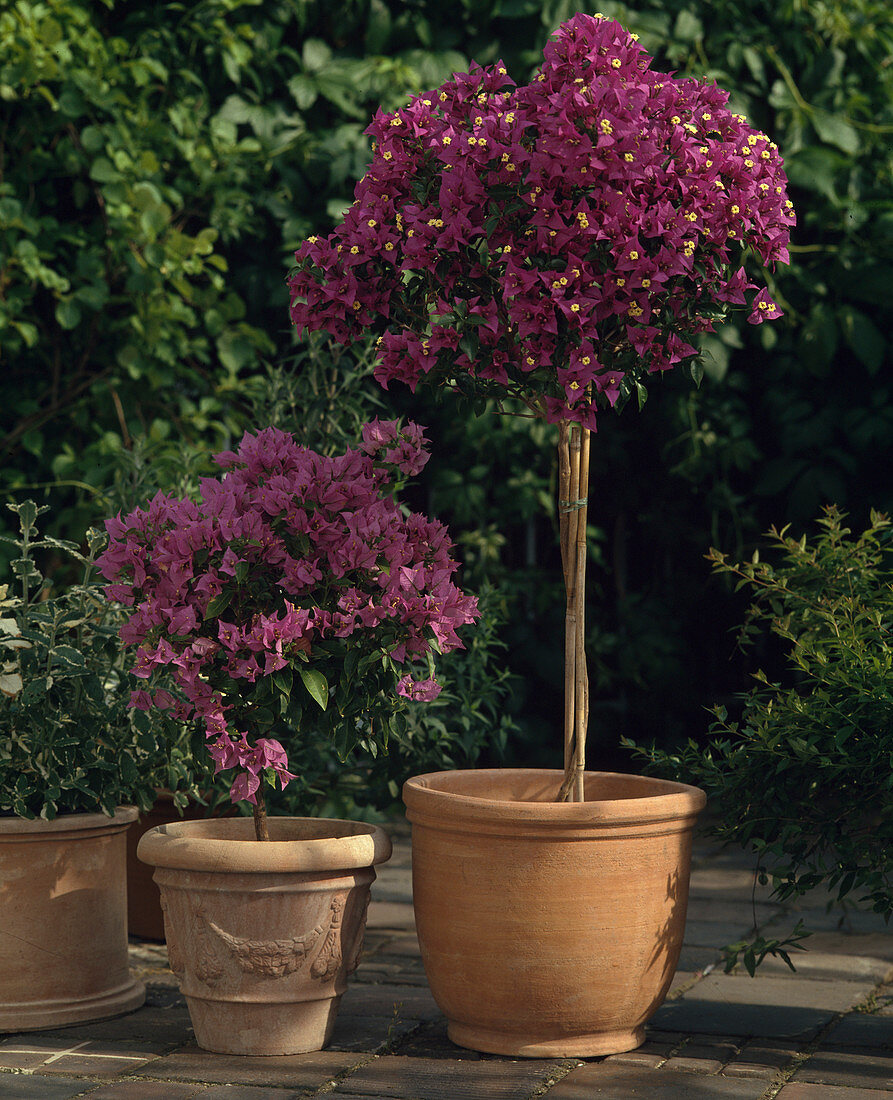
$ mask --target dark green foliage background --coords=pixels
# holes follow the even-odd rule
[[[143,484],[131,476],[133,451],[156,457],[173,482],[278,407],[266,379],[266,365],[304,362],[289,330],[284,280],[294,248],[305,235],[329,231],[347,204],[370,154],[363,130],[380,104],[390,109],[469,64],[503,58],[516,79],[527,79],[551,30],[585,5],[564,0],[389,0],[205,0],[201,3],[23,0],[0,11],[0,478],[4,494],[36,496],[53,506],[51,532],[72,539]],[[860,523],[870,507],[893,508],[889,293],[893,280],[893,30],[886,1],[643,0],[634,7],[602,0],[600,9],[640,34],[657,67],[714,79],[732,92],[733,103],[777,142],[785,156],[798,217],[790,268],[775,272],[771,287],[787,316],[755,330],[742,321],[705,340],[705,381],[695,391],[681,374],[654,385],[646,410],[605,419],[594,443],[590,630],[594,691],[592,763],[613,762],[620,733],[671,740],[705,729],[704,708],[741,687],[727,634],[741,607],[701,560],[710,543],[737,554],[771,522],[803,524],[826,502],[838,502]],[[361,373],[351,400],[373,400],[427,424],[436,453],[413,502],[448,522],[464,556],[468,584],[489,578],[501,586],[512,617],[505,636],[517,682],[515,755],[530,763],[558,759],[561,602],[553,508],[553,441],[550,430],[523,420],[465,419],[450,400],[431,408],[405,392],[382,394]]]

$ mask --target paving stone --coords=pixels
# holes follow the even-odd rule
[[[91,1100],[198,1100],[199,1096],[203,1100],[210,1095],[206,1086],[202,1083],[176,1083],[167,1081],[163,1082],[144,1080],[122,1080],[102,1085],[87,1094]],[[279,1092],[278,1097],[285,1100],[285,1095]],[[223,1100],[220,1095],[216,1100]]]
[[[798,975],[808,979],[849,981],[864,980],[876,983],[884,981],[893,969],[889,961],[875,958],[816,951],[811,947],[812,939],[805,941],[807,950],[802,952],[792,951],[790,956]],[[764,977],[775,976],[789,977],[792,971],[780,958],[767,957],[760,965],[759,974]]]
[[[402,935],[396,936],[385,943],[380,950],[381,954],[414,957],[420,957],[420,949],[417,936],[414,934],[409,935]]]
[[[719,1042],[699,1041],[685,1044],[678,1053],[669,1058],[663,1065],[663,1069],[708,1074],[717,1073],[737,1054],[737,1044],[733,1041]]]
[[[435,1059],[395,1056],[384,1056],[363,1066],[341,1082],[333,1094],[343,1100],[344,1095],[405,1100],[498,1100],[524,1100],[534,1094],[561,1069],[563,1064],[557,1061],[444,1061]]]
[[[813,1084],[798,1082],[794,1082],[786,1085],[777,1095],[778,1100],[881,1100],[881,1097],[891,1095],[886,1090],[878,1091],[873,1089],[853,1088],[821,1084]]]
[[[414,911],[411,904],[389,901],[382,901],[370,903],[367,920],[367,927],[371,929],[379,929],[384,928],[404,931],[415,929]]]
[[[4,1100],[69,1100],[84,1093],[85,1083],[83,1079],[73,1081],[51,1080],[44,1077],[33,1077],[25,1075],[0,1072],[0,1097]]]
[[[319,1088],[340,1074],[362,1062],[364,1055],[330,1051],[298,1055],[261,1057],[220,1055],[192,1047],[153,1061],[141,1070],[141,1075],[156,1079],[224,1084],[228,1083],[298,1089]]]
[[[25,1070],[36,1075],[57,1075],[105,1077],[132,1072],[158,1056],[160,1051],[149,1043],[138,1044],[124,1041],[95,1041],[87,1039],[75,1040],[39,1034],[29,1039],[10,1039],[0,1043],[0,1068]]]
[[[86,1040],[151,1042],[154,1049],[172,1049],[194,1039],[187,1007],[179,991],[149,987],[147,991],[147,1004],[135,1011],[118,1017],[66,1027],[47,1032],[20,1033],[19,1038],[29,1041],[51,1035],[70,1044]]]
[[[696,1100],[758,1100],[765,1088],[765,1082],[679,1072],[667,1073],[662,1069],[616,1067],[609,1064],[591,1064],[574,1070],[546,1094],[548,1100],[591,1100],[595,1097],[605,1097],[609,1100]]]
[[[666,1002],[650,1021],[653,1028],[700,1034],[719,1034],[770,1038],[813,1037],[839,1012],[847,1010],[867,995],[872,987],[869,983],[820,981],[809,981],[795,978],[768,978],[712,974],[706,977],[680,999]]]
[[[893,1049],[888,1048],[884,1057],[878,1050],[870,1053],[865,1051],[821,1050],[815,1054],[799,1068],[793,1076],[796,1081],[872,1089],[884,1089],[893,1090]]]
[[[690,947],[710,948],[718,953],[727,945],[737,941],[748,935],[753,927],[749,916],[745,913],[739,922],[728,921],[722,922],[691,920],[686,922],[684,941]]]
[[[384,1016],[397,1020],[414,1019],[419,1020],[439,1017],[440,1013],[428,989],[394,985],[365,985],[356,983],[349,988],[342,998],[340,1011],[350,1015],[367,1015]]]
[[[806,927],[817,932],[823,931],[857,935],[866,935],[871,934],[890,935],[890,925],[885,922],[881,914],[863,911],[843,911],[838,907],[834,907],[829,911],[822,906],[818,907],[792,905],[787,909],[792,926],[798,919],[802,919]]]
[[[442,1018],[436,1021],[419,1025],[405,1038],[397,1044],[391,1053],[406,1057],[450,1060],[479,1061],[494,1057],[457,1046],[449,1038],[447,1032],[447,1021]]]
[[[377,870],[377,876],[371,890],[372,902],[376,904],[385,901],[405,903],[412,904],[412,875],[410,867],[396,866],[389,863]]]
[[[893,1050],[893,1016],[858,1013],[851,1013],[838,1022],[832,1030],[823,1038],[822,1047],[844,1046],[849,1047],[875,1048],[888,1052]]]
[[[737,925],[744,923],[752,928],[755,914],[757,924],[760,928],[784,912],[779,903],[759,902],[751,903],[748,897],[746,904],[737,899],[730,899],[726,893],[720,896],[712,894],[697,894],[690,897],[687,912],[689,921],[723,923]]]
[[[758,1041],[753,1041],[746,1044],[734,1059],[730,1061],[723,1070],[724,1075],[740,1077],[760,1078],[766,1080],[771,1080],[779,1070],[789,1065],[797,1053],[797,1048],[789,1044],[774,1044]]]
[[[258,1088],[250,1086],[240,1086],[224,1085],[210,1088],[196,1095],[195,1100],[304,1100],[307,1096],[306,1090],[295,1092],[278,1088]]]
[[[844,931],[816,931],[806,942],[809,950],[837,955],[863,957],[885,960],[893,966],[893,936],[889,927],[886,931],[867,933],[852,933]]]
[[[340,1011],[337,1018],[334,1033],[326,1049],[347,1052],[362,1052],[377,1053],[383,1048],[399,1042],[408,1034],[418,1027],[418,1021],[411,1019],[394,1020],[385,1016],[353,1015]]]

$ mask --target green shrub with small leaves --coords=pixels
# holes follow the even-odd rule
[[[746,652],[771,639],[783,648],[785,668],[777,677],[758,668],[737,717],[718,705],[706,747],[692,741],[681,751],[638,748],[653,768],[703,787],[717,813],[710,830],[720,839],[744,845],[755,854],[761,876],[771,880],[779,900],[794,899],[820,886],[830,891],[833,902],[851,902],[889,918],[893,910],[893,528],[888,516],[872,511],[869,527],[854,536],[839,509],[829,506],[819,521],[820,533],[811,540],[772,528],[768,536],[776,564],[755,553],[750,562],[736,563],[714,548],[708,556],[716,572],[730,577],[752,598],[738,641]],[[750,970],[766,954],[782,954],[786,941],[735,944],[728,960],[733,965],[739,953]],[[802,929],[794,929],[793,942],[801,938]]]
[[[164,752],[158,747],[162,741],[141,712],[132,712],[127,705],[130,693],[117,636],[119,622],[102,595],[102,586],[94,574],[93,560],[106,543],[105,535],[91,528],[86,556],[74,544],[39,535],[34,522],[45,510],[28,501],[11,507],[18,517],[20,537],[13,541],[19,556],[13,560],[14,583],[0,585],[0,815],[53,820],[57,815],[84,812],[113,814],[118,805],[134,804],[146,810],[154,800],[156,783],[176,788],[178,804],[186,803],[186,789],[196,792],[191,748],[180,734]],[[82,567],[82,579],[57,594],[50,594],[34,555],[72,555]]]

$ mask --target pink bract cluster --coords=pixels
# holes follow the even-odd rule
[[[397,671],[390,691],[411,699],[432,700],[440,690],[434,679],[416,680],[402,667],[430,651],[432,637],[443,652],[463,645],[455,630],[478,617],[476,601],[451,582],[457,566],[445,526],[414,513],[404,515],[390,493],[390,473],[416,474],[428,459],[420,427],[376,420],[364,426],[362,448],[329,458],[298,445],[291,435],[273,428],[244,436],[237,451],[220,453],[215,460],[227,471],[220,479],[203,479],[198,502],[157,494],[147,506],[106,522],[111,542],[99,561],[109,597],[133,609],[120,633],[123,643],[138,647],[135,676],[171,683],[179,698],[163,687],[133,692],[131,706],[169,710],[180,720],[203,719],[216,770],[236,768],[231,798],[255,801],[261,775],[270,768],[284,787],[291,778],[285,749],[275,737],[249,739],[253,697],[269,687],[264,681],[284,669],[324,669],[331,687],[350,648],[376,654]]]
[[[691,337],[708,330],[752,289],[742,265],[748,247],[766,264],[788,260],[787,246],[794,217],[777,146],[727,108],[728,96],[714,85],[651,71],[651,58],[617,22],[581,14],[561,26],[547,46],[539,74],[529,85],[515,86],[501,63],[458,76],[392,114],[379,113],[367,132],[376,140],[373,160],[340,227],[326,239],[309,238],[296,253],[297,267],[290,280],[292,318],[299,330],[324,328],[344,342],[379,333],[378,380],[386,386],[395,378],[415,388],[422,379],[468,390],[468,378],[480,393],[517,396],[550,420],[574,419],[594,428],[595,410],[627,399],[637,380],[695,355]],[[782,315],[763,287],[752,302],[750,320],[756,323]]]

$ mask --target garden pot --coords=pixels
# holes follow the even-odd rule
[[[34,1030],[99,1019],[139,1008],[145,998],[144,986],[130,976],[128,961],[125,844],[126,828],[138,817],[136,808],[123,807],[112,818],[100,813],[63,815],[52,821],[0,817],[0,1030]]]
[[[170,966],[178,978],[189,1009],[198,1046],[213,1052],[242,1055],[285,1055],[320,1050],[329,1039],[347,978],[359,962],[374,866],[390,858],[391,841],[378,826],[341,820],[275,817],[268,820],[271,841],[256,841],[252,818],[235,818],[183,821],[150,829],[139,842],[138,857],[156,868],[154,879],[160,888]]]
[[[140,814],[139,818],[127,832],[127,866],[128,934],[146,940],[164,941],[164,922],[159,890],[153,879],[152,868],[138,859],[137,854],[138,843],[144,833],[160,825],[173,823],[183,820],[204,820],[208,814],[207,806],[192,802],[186,806],[181,814],[174,805],[173,795],[169,790],[158,789],[155,802],[148,812]]]
[[[660,1005],[671,984],[682,943],[687,903],[693,825],[707,798],[700,789],[663,780],[612,773],[585,773],[585,803],[555,803],[563,772],[542,770],[483,770],[434,773],[407,780],[403,794],[412,828],[413,896],[421,952],[432,995],[448,1020],[448,1036],[461,1047],[508,1056],[559,1057],[599,1056],[631,1050],[644,1041],[644,1024]]]

